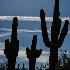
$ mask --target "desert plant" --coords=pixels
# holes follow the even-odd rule
[[[18,56],[19,46],[19,40],[17,38],[17,31],[18,21],[17,17],[14,17],[12,27],[12,29],[11,40],[9,44],[9,39],[7,39],[5,40],[5,44],[4,55],[5,53],[7,60],[8,58],[8,70],[15,70],[16,57]]]
[[[29,70],[35,70],[35,68],[36,58],[37,58],[41,55],[42,51],[42,49],[38,50],[39,49],[36,50],[37,37],[37,35],[34,35],[33,38],[31,47],[31,51],[27,46],[26,51],[27,58],[29,59]]]
[[[49,59],[50,67],[49,65],[50,70],[54,70],[55,66],[55,63],[58,62],[58,47],[59,49],[62,45],[65,37],[67,35],[69,22],[68,20],[65,20],[65,22],[64,26],[61,31],[61,32],[60,34],[61,23],[61,19],[59,18],[60,14],[59,9],[59,0],[55,0],[54,12],[53,16],[53,20],[51,28],[51,41],[49,40],[48,35],[46,24],[45,17],[45,13],[43,9],[40,10],[40,14],[41,24],[42,35],[44,44],[45,44],[45,46],[50,48],[50,55]]]

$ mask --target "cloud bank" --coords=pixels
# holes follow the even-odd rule
[[[34,33],[35,31],[36,33],[41,33],[42,31],[37,29],[29,30],[29,29],[17,29],[17,31],[18,33],[25,32],[25,33]],[[0,37],[7,36],[7,35],[11,35],[12,29],[11,28],[0,28],[0,30],[6,31],[2,33],[0,33]],[[51,33],[51,30],[47,30],[48,33]],[[68,34],[70,34],[70,31],[68,31]],[[7,32],[6,32],[7,31]]]
[[[23,62],[27,61],[25,62],[29,61],[26,54],[26,48],[20,46],[19,49],[20,47],[18,54],[18,58],[21,59],[20,62],[22,59]],[[49,52],[45,51],[44,50],[39,58],[37,58],[37,62],[47,63],[45,62],[48,61],[49,57]],[[6,57],[4,53],[4,49],[5,47],[4,43],[0,43],[0,56],[5,56]]]
[[[40,17],[36,16],[35,17],[31,16],[0,16],[0,20],[9,20],[9,21],[13,20],[14,17],[17,17],[19,21],[40,21]],[[45,17],[45,19],[48,23],[49,22],[53,21],[53,17]],[[64,22],[66,21],[64,20],[69,20],[70,22],[70,17],[60,17],[63,23]]]
[[[38,33],[41,33],[43,31],[36,29],[31,30],[27,29],[17,29],[18,34],[19,33],[23,32],[28,33],[36,33],[34,32]],[[7,36],[7,35],[11,35],[12,29],[10,28],[0,28],[1,32],[3,30],[5,32],[1,33],[0,32],[0,37]],[[49,33],[51,33],[51,31],[49,30],[46,31]]]

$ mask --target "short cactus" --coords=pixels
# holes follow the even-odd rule
[[[29,70],[35,70],[35,68],[36,58],[37,58],[41,55],[42,51],[42,49],[38,50],[39,49],[36,50],[37,37],[37,35],[34,35],[33,38],[31,47],[31,51],[27,46],[26,51],[27,57],[29,60]]]

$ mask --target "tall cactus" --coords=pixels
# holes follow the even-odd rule
[[[37,58],[41,55],[42,51],[42,49],[38,50],[39,49],[36,50],[37,37],[37,35],[34,35],[33,38],[31,47],[31,51],[27,46],[26,51],[27,57],[29,60],[29,70],[35,70],[35,68],[36,58]]]
[[[67,35],[69,22],[68,20],[65,20],[65,22],[64,26],[61,31],[61,32],[60,34],[61,23],[61,19],[59,18],[60,14],[59,9],[59,0],[55,0],[54,12],[53,16],[53,20],[51,28],[51,41],[49,40],[48,35],[46,24],[45,17],[45,13],[43,9],[42,8],[40,12],[41,26],[42,34],[44,45],[45,43],[45,46],[50,48],[50,56],[49,60],[50,66],[49,65],[50,70],[56,70],[54,69],[55,65],[55,64],[58,60],[58,47],[59,49],[62,45],[65,37]]]
[[[7,60],[8,58],[8,70],[15,70],[16,57],[18,56],[19,46],[19,40],[17,38],[17,31],[18,21],[17,17],[14,17],[12,27],[12,29],[11,40],[9,44],[9,39],[7,39],[5,40],[5,44],[4,55],[5,53]]]

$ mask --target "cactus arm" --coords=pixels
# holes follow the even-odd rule
[[[27,58],[29,59],[30,58],[30,54],[31,52],[29,48],[27,46],[26,50]]]
[[[50,41],[49,41],[47,29],[46,24],[45,17],[45,13],[43,9],[41,9],[40,13],[41,25],[42,35],[44,44],[46,45],[44,46],[50,47]]]
[[[9,47],[9,39],[6,39],[5,42],[5,48]]]
[[[38,50],[37,48],[36,53],[36,59],[37,58],[41,55],[41,52],[42,54],[42,49]],[[38,54],[40,54],[40,55],[37,55]]]
[[[44,46],[50,47],[51,42],[49,40],[48,36],[47,27],[44,26],[46,25],[41,25],[42,35],[44,44],[46,45]],[[46,21],[45,20],[45,22],[46,22]]]
[[[5,46],[4,53],[5,55],[9,53],[8,52],[7,50],[9,49],[9,39],[6,39],[5,42]]]
[[[59,39],[57,42],[57,43],[56,45],[59,49],[60,47],[63,43],[65,36],[67,35],[69,22],[68,20],[65,20],[65,22],[64,26],[61,31]]]

